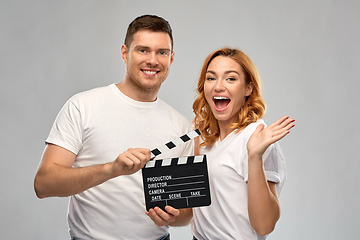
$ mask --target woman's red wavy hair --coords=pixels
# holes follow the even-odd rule
[[[193,111],[195,115],[194,123],[196,128],[200,130],[203,141],[202,146],[211,146],[216,142],[220,135],[218,123],[211,110],[209,105],[206,100],[204,94],[204,86],[207,69],[211,61],[218,56],[223,56],[231,58],[241,65],[245,75],[245,81],[247,86],[251,81],[253,84],[253,90],[250,96],[248,96],[243,107],[241,108],[236,117],[234,122],[227,126],[231,129],[236,129],[237,132],[243,129],[250,124],[260,119],[264,116],[266,109],[266,105],[264,100],[261,95],[260,86],[260,76],[254,64],[248,56],[238,49],[226,48],[222,48],[210,54],[206,59],[202,68],[199,79],[197,89],[197,97],[193,104]]]

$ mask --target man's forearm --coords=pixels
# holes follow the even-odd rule
[[[36,193],[39,198],[51,197],[55,196],[60,197],[65,197],[80,193],[90,188],[98,185],[108,180],[112,177],[109,164],[104,164],[91,166],[80,168],[70,168],[62,166],[53,163],[48,166],[39,170],[35,178],[34,185]]]
[[[90,188],[98,185],[112,178],[122,175],[129,175],[141,170],[150,159],[151,153],[149,149],[135,148],[130,148],[126,151],[122,153],[113,161],[108,163],[78,168],[72,168],[76,158],[75,154],[65,149],[58,146],[49,144],[45,150],[37,172],[35,178],[34,185],[37,196],[41,198],[56,196],[63,197],[69,196],[80,193]]]

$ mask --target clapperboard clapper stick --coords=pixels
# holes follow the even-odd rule
[[[164,210],[165,206],[168,205],[178,209],[193,207],[207,206],[211,204],[209,184],[206,157],[206,155],[200,155],[198,156],[190,156],[184,157],[153,160],[149,161],[142,170],[146,208],[148,210],[157,206]],[[169,142],[162,146],[150,151],[152,152],[151,159],[166,151],[190,140],[201,134],[197,128],[196,130],[184,135],[179,138]]]

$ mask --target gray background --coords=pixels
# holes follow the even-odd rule
[[[284,115],[289,115],[296,119],[296,125],[291,134],[280,142],[287,161],[288,177],[281,196],[282,216],[269,239],[303,240],[314,239],[359,239],[360,206],[359,142],[358,105],[360,43],[360,2],[347,0],[263,1],[237,1],[233,0],[211,1],[177,1],[53,0],[0,0],[0,102],[1,106],[0,233],[2,239],[69,239],[66,218],[68,198],[37,199],[33,190],[33,180],[44,146],[44,142],[57,113],[68,98],[78,92],[120,81],[123,77],[124,67],[119,51],[128,24],[137,16],[147,13],[157,14],[169,20],[173,28],[175,41],[175,59],[168,78],[161,88],[160,96],[191,120],[195,85],[204,59],[211,52],[223,46],[238,47],[248,54],[257,65],[263,81],[263,92],[268,108],[265,120],[269,123]],[[171,229],[173,240],[191,238],[190,228]]]

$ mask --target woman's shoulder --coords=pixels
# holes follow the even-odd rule
[[[260,124],[262,124],[266,127],[267,126],[264,120],[262,119],[258,119],[257,121],[250,124],[243,129],[243,131],[240,131],[244,134],[249,134],[251,135]]]
[[[267,126],[264,120],[262,119],[258,119],[257,121],[250,124],[249,126],[252,125],[257,127],[258,125],[263,124],[266,126]]]

